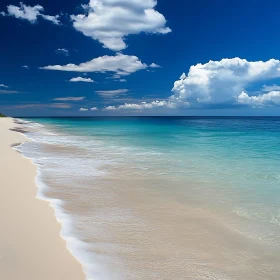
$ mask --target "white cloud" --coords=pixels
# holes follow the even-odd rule
[[[30,6],[26,5],[21,2],[19,6],[12,5],[8,5],[7,8],[7,13],[1,11],[1,15],[8,16],[12,16],[20,19],[24,19],[30,21],[28,22],[34,23],[37,21],[38,17],[41,17],[46,20],[58,25],[60,24],[59,17],[59,15],[53,16],[43,14],[44,8],[40,5]]]
[[[69,51],[67,49],[63,48],[59,48],[54,51],[58,54],[61,54],[67,56],[69,56]]]
[[[82,112],[87,112],[89,110],[86,108],[80,108],[79,111]]]
[[[166,20],[164,16],[154,9],[157,4],[157,0],[90,0],[89,4],[83,6],[85,14],[73,15],[71,17],[75,29],[92,38],[99,41],[104,47],[116,51],[124,50],[127,46],[123,38],[130,34],[138,34],[142,32],[153,34],[165,34],[171,32],[170,28],[166,26]]]
[[[280,86],[273,84],[275,85],[269,85],[271,86],[265,85],[263,86],[261,90],[264,92],[276,91],[280,91]]]
[[[185,73],[184,73],[180,76],[180,80],[183,80],[187,77]]]
[[[161,66],[157,64],[153,63],[148,67],[155,68],[161,68]]]
[[[90,78],[76,77],[74,78],[72,78],[68,81],[71,82],[81,82],[94,83],[94,81]]]
[[[82,72],[100,72],[102,73],[111,72],[115,73],[120,76],[128,75],[137,71],[145,69],[148,67],[147,64],[141,62],[138,57],[134,56],[126,55],[119,53],[114,56],[104,56],[93,59],[92,60],[78,65],[74,64],[60,65],[53,65],[42,67],[40,69],[51,70],[61,71]]]
[[[0,87],[8,88],[9,87],[3,84],[0,84]]]
[[[104,98],[111,98],[116,97],[120,95],[123,95],[129,91],[128,89],[120,89],[116,90],[109,90],[97,91],[95,92]]]
[[[106,107],[102,110],[108,111],[112,111],[117,110],[117,107],[115,106],[108,106]]]
[[[266,93],[262,94],[249,96],[246,92],[243,92],[237,97],[237,101],[242,104],[249,105],[255,107],[271,106],[280,105],[280,91],[273,91]]]
[[[97,107],[93,107],[89,110],[92,111],[98,111],[98,108]]]
[[[150,103],[144,102],[139,103],[141,104],[131,104],[125,103],[127,104],[121,105],[120,104],[119,109],[129,109],[138,110],[149,109],[163,107],[167,107],[168,105],[169,104],[165,101],[161,101],[155,100],[157,101],[148,102]]]
[[[83,96],[81,97],[66,97],[56,98],[52,100],[59,101],[81,101],[85,99],[85,97]]]
[[[199,64],[190,67],[188,74],[183,73],[179,79],[174,83],[173,94],[167,100],[136,103],[127,103],[117,106],[108,106],[103,110],[119,110],[123,109],[138,110],[160,108],[168,108],[170,109],[183,107],[194,108],[227,108],[233,106],[251,106],[255,107],[266,106],[273,106],[280,105],[280,86],[276,85],[269,86],[265,85],[258,91],[249,91],[245,89],[252,88],[255,84],[278,78],[280,78],[280,61],[275,59],[271,59],[267,61],[261,61],[251,62],[244,59],[236,58],[231,59],[223,59],[220,61],[210,61],[204,64]]]
[[[59,17],[61,16],[58,15],[54,16],[46,15],[41,14],[40,16],[41,16],[46,20],[50,21],[55,24],[58,25],[60,25]]]
[[[90,8],[88,4],[81,4],[82,9],[85,9],[83,10],[88,11]]]
[[[24,65],[21,67],[28,69],[29,69],[29,66],[25,65]]]
[[[166,108],[175,108],[176,106],[175,104],[169,101],[164,101],[166,100],[161,101],[157,100],[155,101],[149,102],[133,103],[125,103],[124,105],[116,106],[109,106],[104,108],[104,110],[143,110],[147,109]]]
[[[250,62],[244,59],[236,58],[231,59],[223,59],[220,61],[210,61],[204,64],[198,64],[191,67],[187,75],[184,73],[179,80],[175,82],[172,90],[174,94],[170,97],[170,101],[177,103],[180,107],[180,104],[187,104],[191,107],[199,107],[227,104],[237,104],[241,103],[240,100],[246,97],[242,93],[247,87],[252,86],[255,82],[259,82],[280,77],[280,60],[271,59],[267,61],[262,61]],[[259,95],[259,100],[263,99]],[[240,98],[239,102],[236,100]]]

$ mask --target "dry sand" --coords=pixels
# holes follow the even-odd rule
[[[45,202],[36,198],[37,188],[34,181],[36,174],[36,166],[11,147],[12,145],[26,141],[26,137],[17,132],[9,130],[16,127],[11,118],[4,118],[0,120],[0,232],[0,279],[7,280],[74,280],[85,279],[81,264],[74,258],[66,248],[66,244],[59,234],[61,227],[55,218],[53,209]]]

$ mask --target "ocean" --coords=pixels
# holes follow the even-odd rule
[[[168,117],[95,117],[91,118],[49,118],[17,119],[18,124],[30,141],[16,147],[23,155],[31,159],[39,167],[36,182],[38,186],[38,198],[49,201],[62,227],[61,236],[66,240],[68,248],[83,266],[87,279],[94,280],[159,279],[163,280],[178,279],[221,279],[255,279],[280,279],[280,118],[270,118]]]

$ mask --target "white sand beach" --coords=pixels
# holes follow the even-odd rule
[[[12,145],[26,141],[25,137],[19,133],[9,130],[15,126],[13,119],[7,118],[0,118],[0,125],[0,221],[0,279],[11,280],[74,280],[85,279],[81,264],[73,257],[66,247],[66,243],[60,236],[61,227],[55,218],[53,209],[45,202],[36,198],[37,188],[35,184],[36,166],[14,149],[13,150]]]

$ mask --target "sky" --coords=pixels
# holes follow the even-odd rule
[[[156,115],[215,116],[271,116],[280,115],[280,4],[278,0],[256,1],[232,0],[174,0],[80,0],[74,1],[26,0],[22,2],[10,0],[0,0],[0,112],[12,116],[43,116]]]

